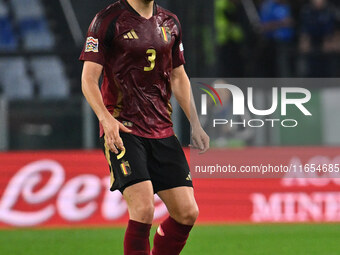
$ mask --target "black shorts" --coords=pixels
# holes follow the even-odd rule
[[[134,184],[148,180],[152,182],[154,193],[172,188],[184,186],[193,187],[192,181],[188,164],[184,153],[178,139],[174,136],[162,139],[153,139],[145,138],[125,133],[120,133],[121,137],[124,143],[125,151],[119,151],[119,155],[111,152],[105,141],[104,137],[101,138],[101,143],[107,160],[109,164],[111,179],[111,192],[118,189],[122,194],[124,189]]]

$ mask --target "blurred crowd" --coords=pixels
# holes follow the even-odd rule
[[[255,1],[247,0],[215,0],[215,21],[219,58],[218,62],[219,69],[217,75],[233,77],[337,77],[340,61],[340,1],[333,0],[259,0]]]

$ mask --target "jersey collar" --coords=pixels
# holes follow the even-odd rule
[[[134,13],[139,16],[141,16],[128,2],[127,0],[121,0],[125,6],[126,6],[128,10]],[[154,17],[157,13],[157,5],[155,1],[154,2],[153,11],[153,15]]]

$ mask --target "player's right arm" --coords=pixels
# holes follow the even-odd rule
[[[89,61],[85,61],[84,63],[82,75],[82,91],[86,99],[94,111],[103,127],[106,141],[111,151],[117,154],[118,152],[117,148],[123,151],[124,147],[123,142],[119,134],[120,129],[124,132],[132,132],[112,116],[105,106],[103,100],[101,93],[99,89],[99,80],[103,70],[103,66],[94,62]]]

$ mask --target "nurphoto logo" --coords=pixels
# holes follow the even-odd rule
[[[243,92],[238,86],[227,84],[216,84],[213,86],[203,83],[199,84],[205,87],[199,89],[205,93],[201,95],[201,115],[204,116],[208,115],[208,109],[210,105],[208,102],[208,95],[214,103],[214,107],[223,106],[223,102],[219,93],[220,93],[224,90],[232,96],[232,112],[233,116],[239,115],[240,116],[244,116],[247,109],[253,116],[269,116],[277,112],[280,103],[281,112],[279,113],[281,117],[287,117],[287,106],[290,105],[295,106],[304,116],[312,116],[312,114],[305,106],[311,99],[311,92],[305,88],[293,87],[283,87],[279,89],[278,87],[272,87],[271,107],[267,109],[257,109],[254,105],[254,91],[253,87],[247,87],[247,101]],[[244,120],[236,122],[231,119],[215,118],[213,120],[213,127],[220,125],[231,125],[229,126],[237,125],[253,127],[263,127],[267,122],[272,128],[278,123],[283,127],[290,128],[298,126],[298,121],[294,119],[261,118]],[[293,98],[289,95],[299,95],[299,98]],[[217,102],[218,99],[219,105]]]

